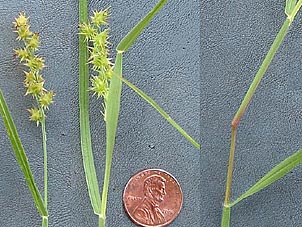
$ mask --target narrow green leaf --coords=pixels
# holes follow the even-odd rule
[[[124,52],[133,44],[136,39],[140,34],[143,30],[149,23],[152,19],[160,10],[167,2],[167,0],[160,0],[154,8],[137,24],[121,41],[116,48],[118,52]]]
[[[24,175],[27,184],[31,193],[36,206],[41,216],[47,217],[48,215],[47,211],[45,207],[40,193],[35,183],[26,154],[23,147],[16,128],[8,108],[4,98],[1,89],[0,92],[0,113],[3,119],[4,124],[14,152],[19,165]]]
[[[285,12],[287,16],[290,16],[293,10],[294,9],[297,2],[297,0],[286,0]]]
[[[302,150],[300,150],[295,153],[280,163],[276,166],[270,171],[253,186],[236,200],[232,203],[231,202],[230,206],[233,206],[242,200],[254,194],[273,183],[281,178],[302,162]]]
[[[91,143],[91,139],[89,119],[89,96],[88,92],[89,82],[89,71],[87,61],[88,63],[88,53],[87,44],[83,35],[79,35],[79,96],[80,118],[80,125],[81,147],[82,152],[84,169],[87,183],[88,191],[93,209],[95,214],[100,215],[101,209],[101,199],[99,190],[99,186],[95,169],[94,161]],[[79,0],[79,20],[80,24],[88,22],[87,0]]]
[[[292,9],[290,15],[288,15],[288,16],[287,20],[288,19],[292,22],[294,19],[296,15],[300,9],[302,5],[302,0],[299,0]]]
[[[109,183],[113,152],[114,148],[116,132],[117,130],[119,113],[120,109],[120,102],[122,87],[122,82],[116,77],[112,77],[110,81],[109,89],[107,99],[105,111],[106,131],[106,158],[105,173],[103,186],[102,199],[102,207],[101,218],[105,219],[106,206],[107,202]],[[113,70],[114,74],[122,76],[122,54],[118,53],[116,57],[115,64]]]
[[[146,101],[158,111],[174,128],[178,130],[181,134],[182,135],[198,149],[200,149],[200,144],[199,144],[179,125],[157,104],[154,100],[137,87],[130,82],[124,78],[118,75],[119,74],[114,74],[115,76],[121,80],[128,86],[132,89]]]
[[[229,227],[230,225],[230,220],[231,216],[230,218],[231,208],[229,207],[225,207],[224,205],[223,210],[222,217],[221,226],[222,227]]]

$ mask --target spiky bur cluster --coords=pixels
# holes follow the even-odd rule
[[[105,111],[110,79],[112,75],[112,65],[111,60],[109,57],[109,45],[108,36],[109,32],[108,23],[109,9],[108,8],[102,11],[95,11],[91,17],[90,22],[86,23],[80,24],[80,34],[85,36],[85,40],[87,41],[89,52],[89,58],[88,63],[92,64],[93,74],[90,79],[91,83],[91,86],[89,90],[93,92],[98,98],[102,97],[104,100],[104,111]]]
[[[37,107],[34,107],[28,110],[30,114],[30,121],[36,121],[38,126],[39,124],[45,116],[44,111],[49,108],[49,105],[53,103],[54,91],[47,91],[44,87],[44,79],[40,73],[41,70],[45,67],[44,62],[45,60],[37,55],[36,52],[40,44],[39,38],[39,34],[34,32],[30,31],[30,26],[28,22],[28,17],[26,17],[25,13],[20,13],[13,23],[15,28],[18,35],[17,39],[23,42],[24,46],[23,48],[19,48],[14,51],[16,55],[24,65],[28,67],[28,71],[23,72],[25,73],[24,85],[27,90],[25,95],[31,95],[37,102]]]

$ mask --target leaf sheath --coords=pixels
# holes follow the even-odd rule
[[[221,226],[222,227],[229,227],[230,225],[230,220],[231,216],[230,218],[231,212],[231,207],[225,207],[224,205],[223,210],[222,217]]]

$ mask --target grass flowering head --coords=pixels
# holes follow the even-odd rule
[[[36,56],[30,56],[30,57],[26,59],[26,63],[24,65],[28,66],[31,71],[38,71],[42,70],[45,66],[44,64],[45,60],[43,58]]]
[[[29,29],[29,26],[20,26],[22,27],[18,27],[17,33],[18,35],[17,39],[20,40],[24,40],[28,39],[28,36],[29,38],[32,34]]]
[[[16,49],[15,52],[16,57],[19,58],[23,65],[28,67],[28,70],[23,73],[25,73],[24,86],[27,89],[25,95],[32,95],[37,102],[37,107],[28,110],[30,114],[30,121],[36,121],[38,126],[45,116],[44,110],[49,110],[49,105],[53,103],[53,99],[55,95],[53,91],[49,91],[44,87],[45,81],[43,77],[40,72],[45,66],[45,60],[36,53],[40,45],[39,33],[31,32],[29,23],[29,19],[23,11],[18,16],[13,23],[15,28],[18,35],[17,40],[23,41],[23,47]]]
[[[91,18],[92,23],[96,26],[101,26],[106,25],[109,23],[107,22],[109,15],[109,8],[106,9],[102,11],[95,11],[93,16]]]
[[[104,101],[104,110],[106,107],[106,103],[107,97],[110,81],[112,74],[112,67],[111,58],[109,58],[109,49],[108,47],[110,43],[108,40],[109,38],[108,20],[109,14],[109,8],[102,11],[95,11],[89,23],[84,23],[79,26],[79,34],[83,35],[88,44],[89,56],[88,63],[92,65],[93,72],[90,80],[91,84],[90,91],[99,98],[102,97]]]
[[[43,92],[40,96],[39,101],[41,105],[42,108],[48,109],[50,104],[54,103],[53,102],[53,99],[54,95],[55,95],[53,91],[46,91],[48,92]]]
[[[15,52],[16,56],[20,59],[20,62],[24,61],[29,58],[30,54],[28,49],[26,48],[18,48],[20,49],[16,49]]]
[[[93,45],[94,43],[95,48],[97,48],[101,51],[106,51],[106,48],[109,43],[108,40],[109,29],[105,29],[105,30],[96,34],[92,39]]]
[[[84,24],[80,24],[79,29],[80,29],[80,33],[78,33],[82,35],[85,36],[86,41],[88,41],[94,37],[97,33],[97,29],[93,27],[90,23],[82,23]]]
[[[43,119],[43,115],[41,110],[35,107],[34,108],[28,109],[28,111],[30,114],[30,121],[36,121],[37,125],[38,127],[39,125],[39,124],[42,120]]]
[[[33,50],[37,50],[37,48],[38,48],[40,44],[39,37],[38,33],[33,33],[32,37],[30,38],[28,43],[27,48],[31,48]]]
[[[21,12],[19,15],[19,17],[15,18],[15,21],[13,23],[16,28],[24,26],[28,26],[28,19],[30,18],[26,17],[25,12]]]
[[[42,82],[35,82],[31,84],[27,87],[27,91],[25,95],[31,94],[35,97],[37,97],[45,90],[44,87],[44,81]]]
[[[102,96],[105,97],[106,97],[108,91],[108,87],[107,80],[105,79],[103,79],[99,76],[95,76],[91,78],[91,81],[92,87],[89,89],[94,92],[94,95],[97,95],[98,98]]]

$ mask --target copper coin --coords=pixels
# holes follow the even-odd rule
[[[181,210],[183,199],[183,195],[179,184],[173,176],[165,171],[158,169],[148,169],[139,172],[130,178],[124,190],[123,197],[124,208],[133,222],[140,226],[147,227],[161,227],[166,226],[172,222],[177,216]]]

